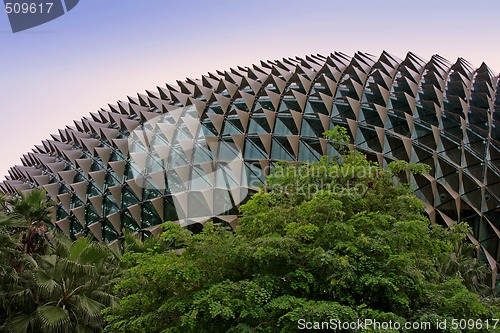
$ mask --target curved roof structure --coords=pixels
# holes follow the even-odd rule
[[[237,206],[264,178],[273,162],[278,160],[315,161],[323,155],[335,153],[321,133],[336,126],[344,126],[351,135],[353,146],[384,166],[393,159],[427,163],[433,168],[430,175],[409,178],[432,221],[449,225],[454,220],[467,221],[473,229],[472,242],[481,247],[483,256],[495,270],[500,256],[500,84],[497,76],[484,63],[476,70],[462,58],[452,63],[437,55],[426,61],[410,52],[403,60],[384,52],[378,57],[359,52],[351,56],[336,52],[326,56],[314,55],[265,62],[249,67],[238,67],[161,87],[100,110],[64,129],[22,157],[22,166],[11,167],[8,178],[0,185],[1,190],[12,193],[42,186],[57,203],[53,224],[72,236],[90,233],[101,241],[113,241],[120,236],[123,227],[154,232],[163,220],[178,220],[183,224],[201,223],[213,217],[234,224],[236,220]],[[219,160],[216,167],[212,162],[222,149],[232,156],[229,160]],[[199,187],[194,186],[193,178],[210,185]],[[205,157],[195,167],[193,163],[201,154]],[[221,190],[214,184],[225,180]]]

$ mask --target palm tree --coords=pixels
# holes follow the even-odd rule
[[[439,272],[446,276],[453,277],[457,277],[461,279],[469,290],[483,294],[487,294],[492,292],[485,282],[488,274],[492,274],[490,268],[478,259],[475,254],[477,250],[473,244],[463,242],[456,245],[455,251],[451,255],[440,258],[436,261],[437,268]]]
[[[65,235],[56,235],[54,239],[54,254],[48,255],[34,254],[32,268],[20,274],[20,280],[17,286],[10,292],[11,304],[9,311],[9,318],[3,328],[12,332],[101,332],[103,325],[103,317],[101,313],[104,308],[115,304],[115,298],[111,293],[111,280],[116,276],[118,269],[116,259],[106,246],[93,242],[87,238],[81,238],[72,243],[68,238],[64,239]]]
[[[51,214],[54,204],[51,200],[48,199],[46,192],[42,189],[35,189],[27,193],[20,192],[19,195],[8,200],[9,207],[14,217],[25,220],[27,224],[26,232],[22,239],[23,247],[22,253],[30,255],[34,253],[45,253],[47,249],[48,245],[46,237],[47,227],[47,223],[51,221]]]
[[[14,229],[23,227],[23,224],[17,220],[0,212],[0,324],[5,320],[6,309],[10,301],[8,295],[8,293],[13,283],[15,283],[18,279],[18,274],[15,268],[24,260],[21,251],[21,243],[16,235],[11,232]]]
[[[6,211],[7,209],[7,205],[9,197],[6,193],[0,192],[0,208],[2,211]]]
[[[21,256],[21,244],[18,238],[13,232],[13,230],[19,229],[24,227],[24,223],[10,216],[0,213],[0,276],[1,280],[5,280],[9,276],[13,276],[15,272],[14,266],[15,267]]]

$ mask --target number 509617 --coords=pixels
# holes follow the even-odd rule
[[[9,14],[13,13],[16,14],[49,14],[52,7],[53,3],[48,2],[44,3],[6,3],[5,5],[6,13]]]

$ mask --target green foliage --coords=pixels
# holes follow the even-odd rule
[[[41,255],[35,254],[29,262],[18,275],[18,279],[2,291],[2,296],[11,301],[3,306],[7,315],[2,326],[7,332],[98,332],[102,330],[103,323],[102,310],[107,306],[114,305],[116,297],[109,293],[111,280],[116,275],[118,265],[109,249],[86,238],[81,238],[74,242],[70,242],[64,235],[54,235],[52,240],[53,250],[52,254]]]
[[[344,154],[348,152],[349,150],[348,143],[349,145],[350,138],[349,136],[346,128],[339,126],[337,126],[333,129],[325,132],[324,134],[330,141],[332,145],[340,154]]]
[[[46,193],[41,190],[34,190],[28,193],[20,193],[18,197],[10,198],[2,195],[0,203],[4,209],[0,216],[0,331],[19,332],[101,332],[103,325],[102,309],[116,303],[116,297],[111,294],[111,281],[119,271],[119,262],[110,249],[87,238],[81,238],[73,242],[66,236],[55,231],[48,231],[46,224],[50,219],[53,203],[47,199]]]
[[[6,320],[6,312],[1,310],[6,308],[10,302],[10,300],[5,293],[10,289],[11,285],[19,279],[18,273],[16,269],[21,263],[26,263],[20,250],[22,246],[18,236],[12,233],[12,230],[16,230],[24,226],[22,222],[10,216],[6,216],[0,212],[0,324]]]
[[[6,199],[8,210],[13,218],[24,221],[25,225],[22,231],[23,254],[31,255],[35,253],[44,254],[49,250],[49,245],[46,237],[47,229],[46,225],[51,219],[51,214],[54,203],[47,198],[47,193],[42,189],[35,189],[26,193],[20,192],[17,196]]]
[[[394,174],[402,171],[417,172],[426,170],[402,164],[391,171],[382,170],[359,153],[347,151],[336,161],[324,159],[316,164],[279,164],[268,180],[267,186],[241,207],[240,226],[234,231],[212,223],[206,223],[202,233],[194,235],[174,224],[164,224],[165,231],[160,240],[168,245],[162,250],[125,253],[123,257],[129,267],[117,281],[115,292],[121,299],[118,306],[106,309],[106,332],[298,332],[298,320],[319,321],[334,319],[350,321],[367,318],[383,321],[447,320],[451,318],[498,318],[499,312],[496,303],[483,301],[480,295],[481,281],[486,275],[485,267],[468,255],[464,243],[469,227],[462,223],[449,228],[431,224],[423,214],[423,204],[413,196],[408,187],[394,182]],[[337,132],[342,142],[342,130]]]
[[[410,163],[404,160],[397,160],[399,161],[394,161],[389,163],[388,166],[388,170],[389,170],[395,175],[396,175],[402,172],[409,172],[415,174],[425,174],[430,172],[431,171],[431,167],[429,165],[421,163]]]
[[[18,196],[16,196],[8,200],[13,213],[16,216],[24,218],[29,224],[41,223],[50,221],[50,216],[51,208],[54,204],[52,201],[48,200],[46,191],[42,189],[34,189],[27,193],[19,192]]]
[[[19,239],[11,230],[23,229],[24,223],[12,217],[0,213],[0,279],[2,280],[10,278],[15,278],[16,272],[15,268],[21,259],[21,254],[19,250],[21,246],[21,243]]]
[[[163,224],[162,225],[163,232],[160,237],[161,242],[163,243],[166,248],[171,249],[181,249],[189,245],[191,241],[192,235],[187,229],[181,228],[176,224],[168,222]]]

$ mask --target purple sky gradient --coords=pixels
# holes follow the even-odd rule
[[[313,53],[327,54],[332,51],[340,51],[351,54],[358,50],[378,55],[385,50],[403,59],[407,51],[412,51],[427,59],[437,53],[451,61],[463,57],[477,67],[484,61],[496,72],[500,71],[500,0],[445,0],[397,1],[393,0],[349,1],[236,1],[104,0],[80,0],[79,4],[67,14],[42,26],[15,34],[11,32],[5,12],[0,12],[0,176],[7,174],[8,167],[20,163],[19,158],[42,140],[91,112],[150,88],[190,77],[198,77],[207,72],[239,65],[249,65],[263,59],[276,59]]]

